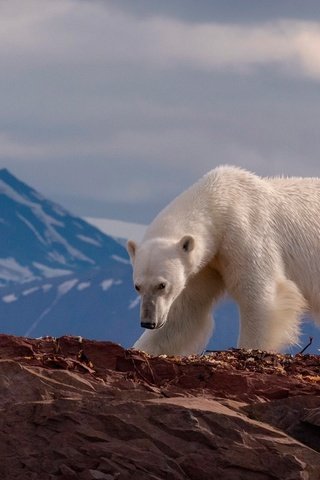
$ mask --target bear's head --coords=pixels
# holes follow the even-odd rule
[[[141,326],[144,328],[154,329],[161,328],[166,322],[170,308],[174,301],[183,290],[193,267],[193,254],[195,243],[195,239],[191,236],[187,235],[176,241],[169,239],[157,238],[144,241],[139,247],[135,242],[128,240],[127,247],[133,267],[133,278],[135,287],[141,297],[141,307],[140,312]]]

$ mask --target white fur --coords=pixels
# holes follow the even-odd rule
[[[241,321],[238,347],[278,350],[298,342],[300,318],[303,312],[310,311],[317,320],[320,312],[320,178],[262,178],[236,167],[223,166],[214,169],[169,204],[155,219],[148,228],[140,246],[128,241],[128,248],[134,268],[134,280],[140,289],[142,299],[141,318],[147,322],[153,322],[156,328],[152,330],[146,330],[134,346],[151,354],[189,354],[202,352],[212,333],[211,307],[223,292],[228,292],[239,305]]]

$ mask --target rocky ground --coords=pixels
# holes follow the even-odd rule
[[[320,357],[308,355],[288,356],[267,354],[263,352],[236,350],[212,353],[204,357],[170,358],[164,356],[152,358],[140,352],[127,350],[109,342],[96,342],[74,337],[50,338],[31,340],[3,335],[0,339],[0,478],[5,480],[90,479],[149,480],[163,479],[226,480],[320,480]]]

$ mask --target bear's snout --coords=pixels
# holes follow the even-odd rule
[[[141,327],[144,328],[151,329],[155,329],[156,325],[155,322],[141,322]]]
[[[151,299],[147,298],[146,299],[142,299],[141,310],[141,316],[140,314],[141,322],[141,327],[144,328],[150,329],[154,329],[157,327],[157,323],[155,318],[156,310],[155,302]]]

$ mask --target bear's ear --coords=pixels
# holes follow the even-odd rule
[[[189,253],[194,249],[195,243],[194,237],[190,236],[191,235],[187,235],[183,237],[182,238],[179,243],[180,248],[184,251],[184,252]]]
[[[132,240],[128,240],[127,245],[127,250],[131,259],[132,263],[134,260],[137,246],[136,243]]]

